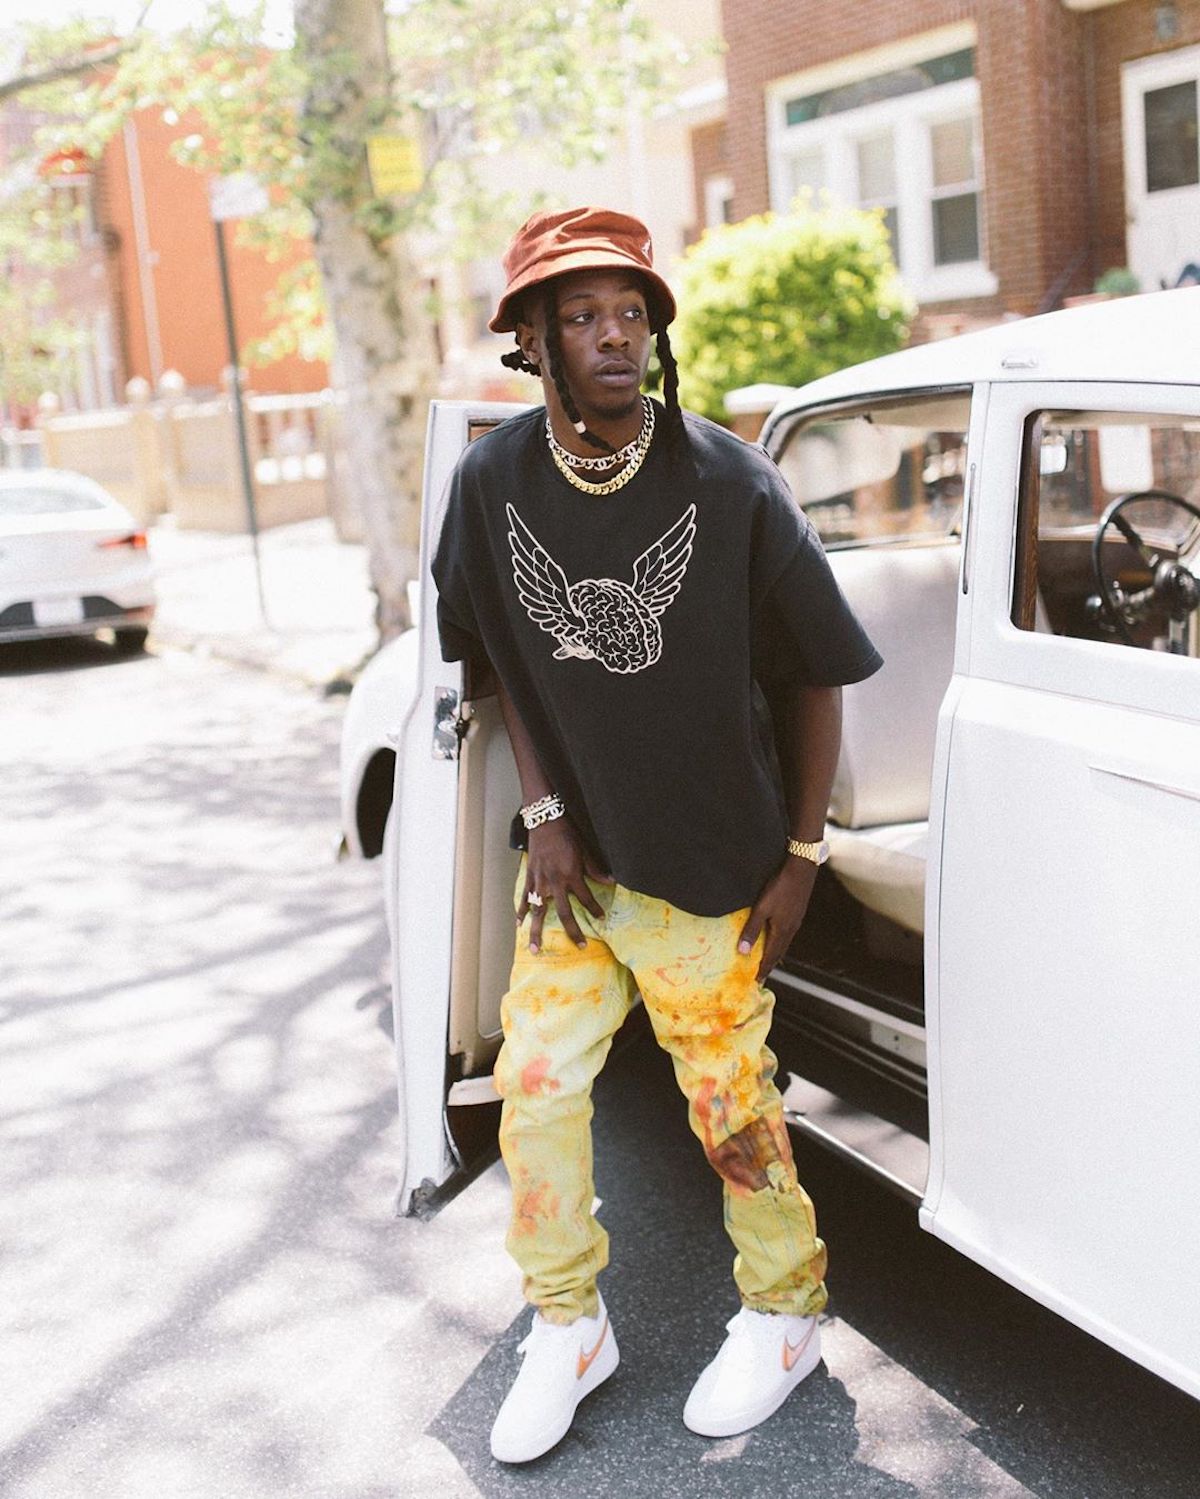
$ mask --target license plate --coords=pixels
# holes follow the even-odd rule
[[[84,612],[83,601],[79,598],[66,598],[62,599],[33,601],[33,617],[36,625],[46,627],[56,627],[75,624],[84,621]]]

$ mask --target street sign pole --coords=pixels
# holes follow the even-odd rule
[[[252,547],[260,613],[264,623],[269,625],[265,597],[255,498],[247,437],[239,358],[226,247],[224,220],[217,218],[214,223],[221,294],[231,373],[230,388],[235,419],[242,489]]]
[[[256,505],[246,428],[243,394],[224,226],[228,219],[253,216],[264,211],[268,205],[267,194],[261,183],[251,173],[236,173],[210,181],[210,203],[215,232],[220,287],[231,374],[231,395],[235,419],[242,489],[252,547],[260,613],[264,624],[269,625],[265,596]]]

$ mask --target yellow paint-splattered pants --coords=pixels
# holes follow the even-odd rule
[[[824,1306],[825,1247],[816,1234],[812,1203],[798,1183],[775,1079],[776,1059],[766,1045],[774,997],[755,980],[760,948],[743,957],[736,948],[747,911],[712,918],[698,917],[618,885],[591,884],[605,915],[598,919],[573,903],[587,947],[579,950],[566,936],[552,909],[547,912],[540,955],[528,952],[528,923],[519,930],[511,983],[501,1008],[505,1040],[495,1068],[496,1086],[504,1101],[499,1141],[515,1197],[507,1246],[523,1272],[525,1295],[551,1321],[567,1322],[596,1312],[596,1277],[608,1261],[608,1236],[592,1214],[591,1088],[639,990],[659,1043],[671,1056],[678,1082],[689,1103],[689,1122],[724,1184],[725,1225],[735,1246],[734,1277],[744,1304],[760,1310],[812,1315]]]

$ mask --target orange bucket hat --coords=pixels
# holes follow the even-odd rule
[[[630,215],[599,207],[579,207],[563,211],[534,213],[518,230],[503,259],[508,283],[488,327],[496,333],[516,331],[520,295],[533,286],[573,270],[634,269],[649,283],[651,329],[659,333],[676,315],[675,300],[666,282],[653,270],[651,234],[643,223]]]

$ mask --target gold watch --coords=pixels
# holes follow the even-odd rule
[[[828,842],[824,840],[816,842],[802,842],[789,837],[787,841],[787,850],[790,855],[807,860],[818,866],[822,865],[830,858],[830,847]]]

